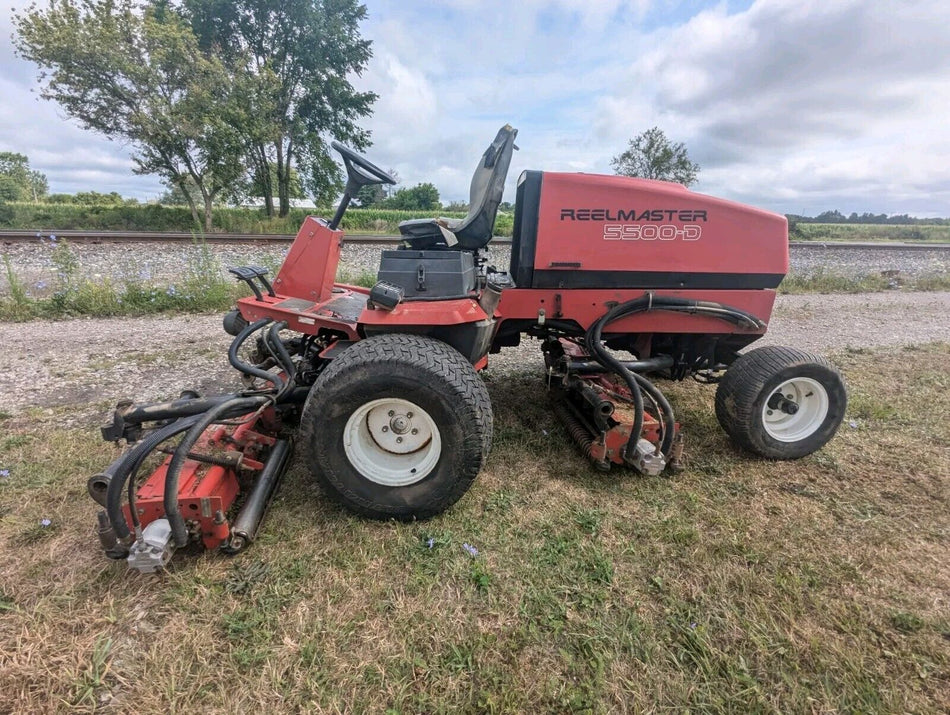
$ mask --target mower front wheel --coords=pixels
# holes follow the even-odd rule
[[[728,369],[718,386],[715,401],[716,416],[721,426],[732,439],[747,450],[770,459],[796,459],[817,451],[833,437],[845,414],[847,395],[843,378],[826,359],[792,348],[767,345],[740,356]]]
[[[299,440],[310,471],[330,497],[359,514],[379,519],[425,519],[445,510],[463,496],[477,476],[491,446],[492,410],[486,387],[469,362],[454,348],[428,337],[390,333],[360,341],[345,350],[321,374],[312,389],[302,413]]]

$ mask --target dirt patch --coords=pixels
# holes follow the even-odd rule
[[[222,330],[220,314],[30,322],[22,324],[0,324],[0,394],[4,394],[4,410],[16,414],[32,408],[84,405],[80,415],[101,417],[118,398],[146,401],[175,398],[182,389],[195,388],[205,393],[238,387],[236,374],[227,363],[226,352],[231,338]],[[821,353],[849,346],[856,348],[913,344],[943,339],[950,333],[950,293],[888,293],[855,295],[801,295],[779,296],[769,330],[762,343],[785,344]],[[487,380],[509,373],[540,370],[542,365],[538,341],[525,339],[522,345],[491,357]]]

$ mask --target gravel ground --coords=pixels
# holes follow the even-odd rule
[[[69,406],[70,424],[97,425],[117,399],[127,397],[141,402],[175,398],[181,389],[193,387],[205,393],[238,387],[236,374],[227,363],[226,350],[231,338],[220,328],[220,314],[159,317],[41,321],[19,324],[0,323],[0,394],[4,395],[2,411],[10,414],[51,415],[56,407]],[[768,334],[762,342],[792,345],[816,352],[829,352],[848,347],[890,346],[950,339],[950,293],[888,293],[853,295],[779,295]],[[509,373],[543,369],[537,341],[527,339],[520,347],[507,349],[493,357],[486,377],[492,380]]]
[[[197,248],[179,244],[77,244],[70,246],[79,261],[83,274],[96,280],[149,280],[164,284],[174,283],[193,259]],[[842,249],[829,244],[826,248],[791,248],[791,273],[810,274],[821,268],[854,277],[898,269],[905,278],[926,273],[950,273],[950,251],[939,249],[920,250]],[[52,248],[48,240],[27,243],[15,243],[3,246],[0,253],[8,257],[17,275],[34,295],[41,296],[49,292],[56,279],[56,268],[51,260]],[[222,267],[238,265],[278,266],[286,250],[286,246],[276,245],[263,246],[210,244],[209,248]],[[376,273],[381,247],[393,248],[392,244],[344,244],[339,268],[352,276],[367,272]],[[510,259],[510,248],[500,244],[490,249],[491,262],[500,267],[508,266]],[[6,275],[0,275],[0,293],[7,290]]]

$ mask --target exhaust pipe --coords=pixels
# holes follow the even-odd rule
[[[246,502],[238,514],[231,527],[231,537],[229,543],[222,549],[231,554],[238,553],[253,541],[268,505],[288,463],[291,452],[291,442],[287,440],[278,440],[274,445],[268,458]]]

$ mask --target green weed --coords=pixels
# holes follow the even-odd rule
[[[72,704],[74,707],[87,706],[94,708],[98,705],[97,698],[98,691],[106,685],[106,677],[109,671],[110,660],[113,647],[112,639],[103,635],[97,638],[94,644],[87,668],[82,674],[75,688],[75,697]]]

